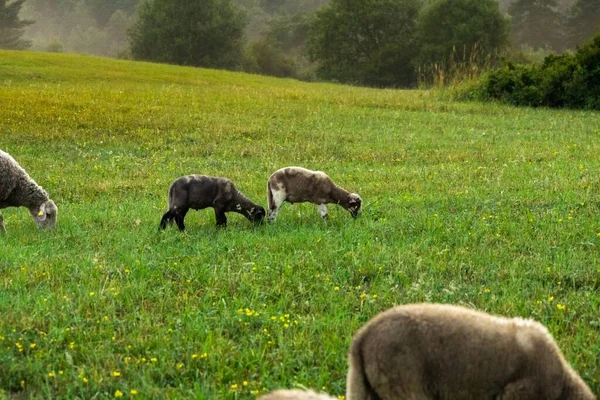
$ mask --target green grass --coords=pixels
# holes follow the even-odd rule
[[[59,224],[54,232],[37,231],[26,209],[2,209],[8,233],[0,238],[0,398],[113,398],[117,390],[125,397],[249,399],[272,388],[302,385],[343,395],[347,349],[354,332],[375,314],[399,303],[434,302],[460,304],[497,314],[535,318],[548,326],[568,359],[595,392],[600,393],[600,272],[598,191],[600,180],[600,113],[520,109],[500,105],[450,102],[433,92],[362,89],[328,84],[310,84],[236,73],[75,56],[20,52],[0,52],[0,148],[14,155],[36,181],[48,191],[59,207]],[[284,205],[276,223],[255,228],[242,217],[231,213],[227,230],[216,230],[212,209],[188,213],[185,235],[173,228],[157,233],[170,183],[180,175],[199,173],[230,177],[246,195],[266,207],[265,184],[270,173],[289,164],[324,170],[339,184],[363,196],[364,213],[355,221],[340,207],[330,206],[330,221],[322,222],[313,204]]]

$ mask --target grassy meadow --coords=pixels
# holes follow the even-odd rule
[[[533,318],[547,325],[567,358],[596,394],[600,393],[600,237],[599,201],[600,165],[600,117],[599,113],[517,108],[493,104],[451,102],[438,92],[364,89],[330,84],[312,84],[245,74],[69,55],[0,51],[0,148],[12,154],[59,206],[58,228],[53,232],[38,231],[26,209],[2,209],[7,232],[0,237],[0,399],[150,398],[247,399],[278,387],[310,387],[342,397],[345,390],[346,354],[353,333],[375,314],[394,305],[418,302],[456,303],[496,314]],[[326,171],[336,183],[363,196],[363,214],[355,221],[341,208],[330,204],[330,220],[322,222],[314,204],[284,204],[275,224],[254,227],[240,215],[230,213],[228,229],[216,230],[213,210],[189,211],[184,235],[174,227],[158,233],[170,183],[179,176],[194,173],[227,176],[250,198],[266,207],[265,181],[274,170],[291,164]]]

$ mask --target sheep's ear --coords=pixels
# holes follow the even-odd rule
[[[37,213],[36,212],[33,216],[35,220],[41,222],[46,220],[47,214],[45,210],[44,206],[42,206]]]

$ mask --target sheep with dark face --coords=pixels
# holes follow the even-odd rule
[[[266,215],[263,207],[252,202],[236,189],[232,181],[226,178],[201,175],[190,175],[181,177],[175,180],[170,187],[168,199],[168,211],[164,214],[160,223],[160,228],[163,229],[174,220],[181,231],[185,230],[184,219],[189,209],[199,210],[210,207],[214,209],[217,227],[224,227],[227,223],[226,212],[236,212],[242,214],[250,221],[260,223]]]
[[[338,204],[350,212],[353,218],[357,217],[361,210],[362,200],[358,194],[349,192],[336,184],[322,171],[314,171],[299,167],[286,167],[276,171],[270,176],[267,186],[268,208],[268,221],[274,221],[284,201],[292,203],[310,202],[316,204],[323,219],[328,219],[327,203]]]
[[[327,394],[317,393],[311,390],[302,390],[294,389],[292,390],[277,390],[268,394],[261,396],[256,400],[337,400]]]
[[[46,191],[36,183],[18,163],[14,158],[4,151],[0,150],[0,209],[11,207],[26,207],[32,216],[35,223],[39,228],[54,228],[56,224],[58,210],[56,205],[49,197]],[[2,215],[0,217],[0,232],[5,231]]]
[[[546,328],[538,322],[517,318],[509,319],[454,306],[430,304],[415,304],[395,307],[376,316],[358,331],[350,348],[346,400],[450,399],[539,400],[594,400],[595,396],[578,375],[568,364]]]

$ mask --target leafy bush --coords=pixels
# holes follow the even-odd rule
[[[283,52],[276,42],[267,38],[262,38],[249,44],[246,50],[246,57],[244,71],[279,77],[292,77],[294,72],[292,64],[289,58]]]
[[[244,31],[247,21],[242,11],[229,0],[204,0],[199,2],[184,0],[154,0],[142,3],[138,10],[137,18],[129,31],[131,53],[134,59],[194,66],[217,68],[236,69],[243,61]]]
[[[49,52],[62,53],[64,50],[63,46],[61,42],[55,39],[47,45],[46,50],[47,51]]]
[[[429,2],[425,8],[420,12],[417,28],[420,50],[419,55],[416,60],[416,65],[439,64],[446,64],[450,63],[449,57],[454,57],[455,53],[463,53],[458,58],[465,60],[471,60],[471,64],[483,65],[488,62],[488,57],[501,51],[508,45],[508,22],[499,9],[497,0],[435,0]]]
[[[416,40],[417,16],[423,4],[423,0],[332,0],[328,6],[319,10],[311,27],[308,49],[311,60],[319,63],[318,75],[322,78],[347,83],[374,86],[412,86],[416,80],[414,67],[412,63],[419,50]]]
[[[600,34],[573,54],[551,55],[547,56],[542,64],[527,65],[508,63],[501,69],[493,70],[484,77],[476,93],[477,97],[485,99],[495,99],[516,105],[525,106],[534,106],[559,107],[600,110]]]
[[[312,13],[299,13],[276,17],[267,23],[261,38],[250,43],[246,49],[244,71],[280,77],[290,77],[298,79],[312,81],[316,79],[316,65],[308,59],[305,45],[308,38],[310,25],[312,21]]]

